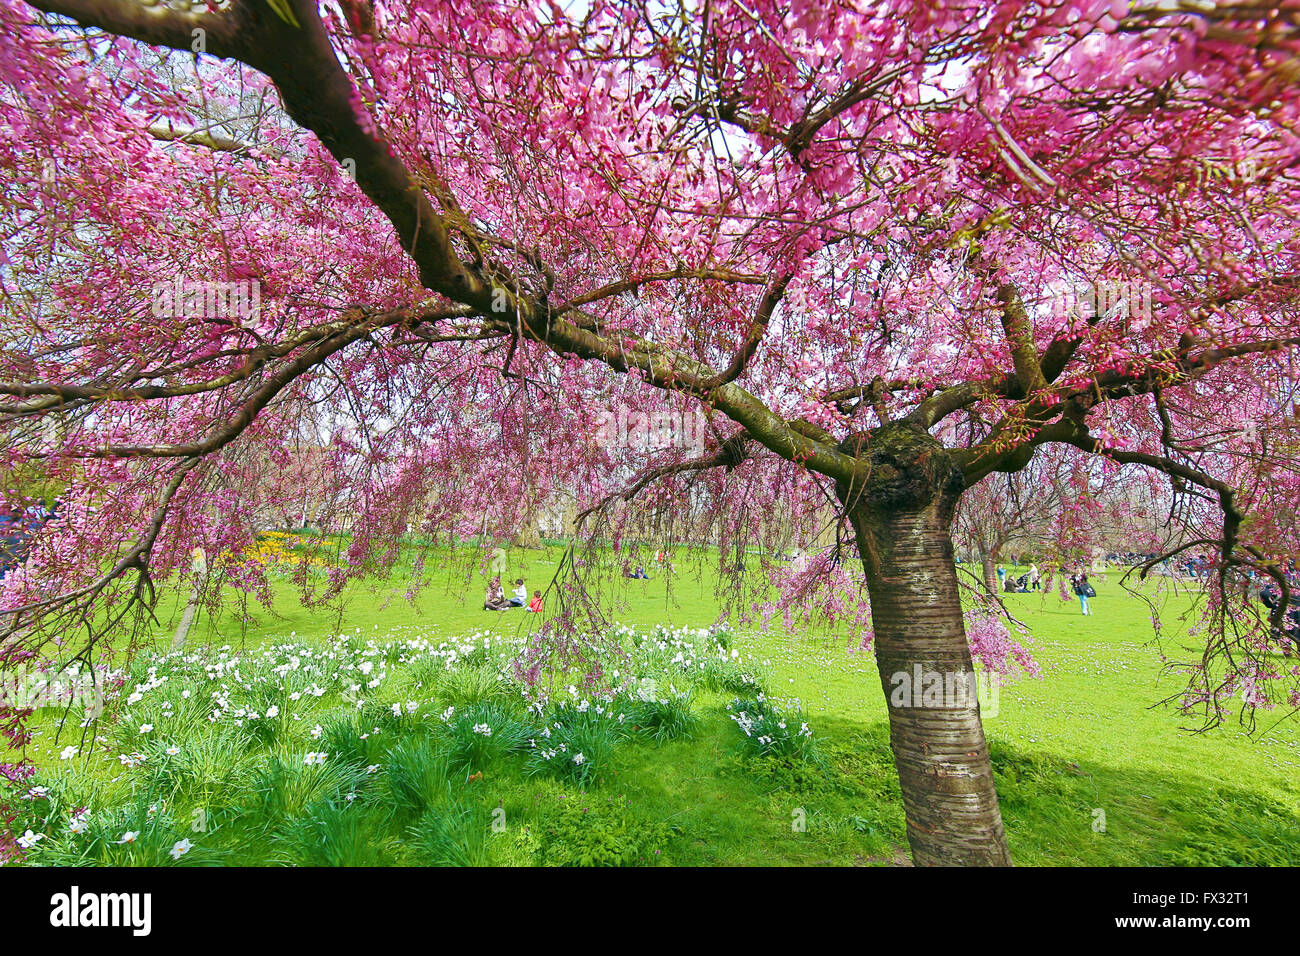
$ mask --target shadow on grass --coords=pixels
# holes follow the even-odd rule
[[[673,861],[680,864],[832,865],[897,864],[906,858],[905,824],[886,724],[822,719],[820,730],[822,767],[798,768],[740,757],[731,731],[708,718],[699,738],[636,754],[620,781],[679,828],[680,840]],[[1240,787],[1217,785],[1193,773],[1156,774],[1092,761],[1078,762],[994,741],[990,751],[1012,858],[1020,865],[1146,866],[1300,866],[1300,820],[1286,805]],[[803,816],[804,831],[791,826]]]

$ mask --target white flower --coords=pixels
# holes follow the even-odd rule
[[[381,769],[379,765],[369,765],[366,769],[366,774],[373,774],[377,772]]]
[[[71,759],[79,753],[78,747],[70,745],[63,749],[60,755],[60,760],[66,760]]]
[[[173,860],[177,860],[186,854],[191,850],[193,845],[191,841],[187,839],[182,839],[174,844],[173,848],[171,849],[170,854]]]
[[[126,831],[120,840],[116,841],[117,845],[135,843],[139,835],[139,831]]]
[[[474,724],[472,732],[476,734],[480,734],[486,737],[490,737],[492,733],[492,730],[488,724],[484,723]]]
[[[322,752],[308,752],[305,756],[304,765],[319,765],[325,763],[328,753]]]
[[[400,703],[392,703],[391,708],[394,716],[399,717],[402,715],[402,707]]]
[[[154,729],[152,724],[147,723],[140,725],[139,729],[140,733],[144,734],[148,734]]]
[[[418,702],[414,701],[408,701],[406,705],[406,709],[408,713],[415,713],[419,706]]]
[[[272,705],[265,711],[265,717],[269,719],[274,718],[279,715],[279,709],[277,705]]]
[[[88,828],[88,824],[83,815],[72,818],[68,825],[68,831],[73,834],[80,834],[85,832]]]
[[[314,739],[318,739],[323,733],[323,729],[321,725],[315,725],[309,735]]]
[[[37,834],[28,828],[23,836],[17,838],[18,845],[23,849],[32,849],[39,842],[45,838],[45,834]]]
[[[583,753],[579,753],[573,756],[573,762],[577,765],[581,765],[587,761]]]
[[[176,756],[181,752],[179,748],[174,745],[170,746],[164,751],[166,755],[171,756]]]

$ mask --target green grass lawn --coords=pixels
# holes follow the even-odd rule
[[[49,827],[51,838],[31,855],[66,862],[154,862],[197,807],[213,804],[226,823],[219,838],[199,840],[189,862],[555,863],[590,859],[574,829],[598,836],[597,862],[667,861],[678,864],[891,864],[906,861],[903,820],[876,667],[850,634],[802,635],[736,629],[727,641],[775,699],[797,699],[816,740],[816,761],[758,755],[725,709],[738,693],[679,675],[664,655],[629,646],[631,667],[690,692],[691,731],[655,740],[619,737],[595,782],[534,774],[525,758],[500,752],[441,771],[439,798],[402,804],[394,783],[414,756],[384,748],[411,741],[443,755],[480,742],[439,729],[434,701],[462,707],[486,703],[461,685],[473,675],[434,674],[407,645],[365,707],[419,700],[419,722],[384,728],[388,744],[364,743],[374,779],[342,775],[313,789],[291,775],[284,762],[314,748],[304,730],[344,718],[350,705],[333,688],[317,701],[286,702],[284,738],[247,742],[240,731],[194,718],[184,725],[185,750],[213,747],[238,755],[167,789],[167,819],[147,860],[105,838],[92,851],[55,833],[73,806],[91,804],[107,834],[132,801],[156,794],[166,757],[158,752],[150,770],[123,769],[117,754],[153,743],[136,732],[156,692],[127,719],[103,721],[97,758],[61,761],[58,753],[82,732],[44,717],[29,755],[42,769],[36,780],[58,796],[28,803],[17,824]],[[1029,625],[1042,675],[1003,687],[985,719],[1012,856],[1017,863],[1043,865],[1300,864],[1297,725],[1265,713],[1255,738],[1230,725],[1197,735],[1180,729],[1193,721],[1154,703],[1179,689],[1177,675],[1162,674],[1146,604],[1121,590],[1113,573],[1099,582],[1089,618],[1054,594],[1005,595],[1012,612]],[[274,609],[202,617],[191,632],[190,648],[241,647],[255,661],[259,644],[292,641],[323,650],[341,632],[354,647],[417,639],[434,646],[473,634],[493,640],[492,658],[475,666],[490,671],[539,618],[519,611],[482,611],[483,578],[470,566],[444,553],[424,565],[428,587],[408,602],[406,573],[376,587],[353,585],[344,609],[304,608],[287,581],[276,583]],[[675,577],[638,581],[609,576],[614,619],[631,626],[709,627],[719,618],[717,577],[708,567],[682,563]],[[506,577],[543,589],[563,554],[556,549],[512,552]],[[1191,597],[1150,588],[1165,621],[1165,651],[1174,657]],[[165,650],[181,606],[178,595],[145,641]],[[256,794],[294,792],[310,790],[295,810],[267,811]],[[252,694],[271,664],[248,664]],[[579,804],[595,823],[570,820],[566,808]],[[492,719],[528,722],[532,717],[517,708]],[[500,834],[487,827],[498,810],[509,823]],[[144,680],[147,654],[136,651],[136,680]],[[718,650],[709,641],[689,652],[703,658]],[[353,802],[338,802],[350,786]]]

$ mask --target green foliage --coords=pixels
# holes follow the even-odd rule
[[[743,666],[730,659],[710,658],[705,660],[694,676],[697,684],[710,691],[720,693],[727,693],[751,697],[767,692],[767,683],[761,669],[753,666]]]
[[[417,814],[450,800],[452,767],[446,754],[436,749],[430,738],[412,738],[401,742],[388,752],[384,780],[393,805],[402,813]]]
[[[580,794],[566,798],[560,810],[543,827],[540,839],[542,861],[547,866],[650,866],[664,862],[663,853],[671,836],[665,824],[648,822],[637,817],[624,801],[599,801]]]
[[[783,711],[767,698],[762,696],[751,699],[736,698],[727,707],[728,713],[744,735],[742,749],[752,755],[790,761],[806,762],[818,760],[812,732],[801,710]]]
[[[648,627],[654,621],[705,622],[716,618],[714,580],[676,579],[670,604],[657,582],[622,595],[632,627],[618,630],[620,653],[607,662],[615,697],[553,703],[537,716],[502,667],[521,617],[488,614],[437,585],[421,595],[416,626],[409,603],[350,585],[345,635],[336,637],[337,615],[300,604],[293,588],[274,583],[275,615],[248,624],[200,615],[185,655],[136,655],[116,706],[84,735],[71,721],[57,740],[55,718],[37,714],[29,754],[38,776],[0,795],[18,815],[8,829],[44,837],[25,854],[29,864],[264,864],[340,862],[535,864],[562,861],[579,838],[547,841],[558,792],[600,785],[588,802],[623,793],[636,819],[672,821],[690,835],[667,844],[676,865],[894,865],[907,857],[902,807],[875,666],[869,654],[845,654],[843,635],[815,638]],[[1179,716],[1147,705],[1173,687],[1146,645],[1148,609],[1123,595],[1113,579],[1099,584],[1098,615],[1086,619],[1052,595],[1005,595],[1016,614],[1034,628],[1046,677],[1001,688],[1000,710],[984,716],[1013,859],[1025,865],[1297,865],[1300,827],[1294,779],[1295,727],[1285,721],[1250,739],[1234,725],[1201,735],[1181,734]],[[499,704],[506,716],[529,725],[528,739],[497,754],[481,781],[467,764],[446,774],[399,758],[410,786],[402,807],[392,797],[390,752],[404,745],[435,762],[448,757],[453,737],[438,715],[478,704]],[[772,689],[802,698],[818,744],[808,753],[764,754],[724,709],[734,696],[750,714],[790,713],[789,705],[772,708]],[[646,679],[656,683],[655,700],[689,687],[694,731],[657,747],[638,732],[634,703]],[[237,726],[241,709],[263,714],[280,699],[274,732]],[[178,590],[170,624],[164,590],[158,638],[165,648],[188,593]],[[584,755],[584,765],[542,761],[529,742]],[[1180,592],[1165,596],[1166,632],[1191,599]],[[503,802],[509,813],[506,833],[490,833],[491,810]],[[259,649],[256,640],[292,629],[303,636]],[[806,811],[807,832],[791,832],[793,809]],[[308,750],[328,753],[324,764],[304,764]],[[59,759],[69,743],[83,747],[76,759]],[[190,852],[171,858],[180,840],[192,840]],[[554,570],[553,564],[520,571],[525,577]],[[351,668],[366,661],[375,669],[364,677]],[[459,819],[474,821],[460,840]]]
[[[191,856],[187,847],[184,854],[174,853],[182,842],[193,836],[183,824],[174,818],[168,807],[150,800],[150,795],[142,794],[132,801],[112,808],[68,816],[60,831],[42,847],[41,863],[52,866],[158,867],[201,862],[205,854],[201,851]]]
[[[428,810],[409,831],[411,849],[417,866],[478,867],[489,865],[487,840],[488,821],[471,808],[459,802],[452,801],[443,806]]]
[[[608,713],[600,714],[592,706],[585,710],[578,705],[568,703],[550,710],[548,724],[540,729],[532,739],[535,745],[529,753],[528,775],[549,776],[583,788],[599,785],[609,770],[617,745],[618,723]]]
[[[360,767],[378,764],[382,746],[381,738],[364,731],[360,720],[354,713],[345,712],[324,718],[320,738],[321,750],[330,754],[332,759]]]
[[[659,743],[681,738],[690,739],[699,728],[699,719],[691,712],[692,698],[688,693],[672,694],[665,699],[633,700],[626,707],[624,727],[630,728],[631,733]]]
[[[265,827],[273,826],[287,819],[304,815],[309,807],[321,801],[338,798],[362,785],[366,777],[365,772],[346,762],[326,759],[323,763],[306,763],[306,754],[297,753],[290,755],[276,755],[271,757],[267,766],[255,774],[251,787],[251,809]]]
[[[470,665],[445,674],[436,688],[436,697],[444,705],[460,708],[489,703],[502,704],[509,700],[518,698],[518,693],[491,668]]]
[[[288,863],[301,866],[338,867],[370,867],[391,865],[395,862],[386,839],[390,814],[384,809],[345,799],[328,799],[309,806],[303,815],[290,821],[276,837],[277,849]]]
[[[530,726],[515,718],[507,707],[495,702],[476,703],[462,710],[458,710],[444,722],[441,735],[445,741],[447,760],[454,770],[463,774],[487,771],[496,767],[510,754],[525,749],[532,731]]]

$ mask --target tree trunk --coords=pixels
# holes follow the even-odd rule
[[[208,571],[206,554],[202,548],[196,547],[192,552],[191,570],[193,581],[190,595],[180,623],[173,639],[171,650],[175,652],[183,650],[186,644],[187,637],[199,608]]]
[[[511,541],[513,547],[533,549],[539,549],[543,547],[540,526],[535,516],[530,516],[523,524],[518,532]]]
[[[889,713],[891,741],[906,813],[908,838],[916,865],[1011,865],[980,716],[972,660],[964,629],[950,533],[954,504],[964,488],[964,477],[941,446],[922,429],[890,424],[872,433],[866,447],[857,450],[871,461],[871,475],[863,489],[838,488],[854,528],[870,594],[876,656]]]
[[[192,586],[189,598],[171,645],[171,652],[178,652],[185,648],[188,635],[198,610],[201,598],[201,584],[196,580]]]
[[[982,550],[981,549],[980,556],[983,579],[990,592],[997,594],[1000,590],[996,573],[995,562],[992,554]]]

